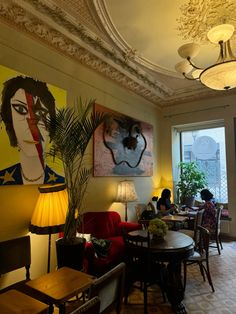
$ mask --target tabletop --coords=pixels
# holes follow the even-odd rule
[[[164,216],[160,219],[166,222],[183,222],[187,220],[187,217],[179,215],[166,215],[168,216]]]
[[[23,293],[16,290],[8,290],[7,292],[0,294],[0,313],[9,314],[22,314],[20,313],[29,314],[40,314],[47,313],[48,307],[49,306]]]
[[[48,297],[49,302],[57,304],[67,300],[72,297],[88,289],[92,283],[94,279],[94,277],[80,271],[76,270],[66,267],[62,267],[62,268],[27,282],[26,284],[32,288],[43,294],[43,295]]]
[[[177,231],[174,231],[168,230],[166,236],[162,239],[154,240],[152,239],[152,235],[150,235],[151,239],[150,247],[153,253],[158,253],[160,257],[160,259],[168,261],[170,258],[174,257],[181,260],[182,259],[187,257],[193,254],[194,246],[194,242],[192,238],[185,234]],[[147,230],[137,230],[135,231],[129,232],[129,234],[134,235],[135,235],[147,236]]]

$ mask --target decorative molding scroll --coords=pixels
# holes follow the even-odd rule
[[[35,0],[30,0],[20,1],[21,6],[13,2],[0,0],[0,17],[5,19],[8,23],[15,24],[20,29],[28,32],[52,46],[75,59],[99,72],[152,102],[158,105],[161,100],[172,94],[172,91],[163,84],[158,82],[153,79],[144,71],[135,64],[133,64],[129,61],[125,60],[124,56],[118,54],[102,40],[94,35],[81,24],[76,21],[76,25],[68,19],[66,13],[54,5],[49,6],[45,4],[45,1]],[[50,18],[54,22],[49,26],[50,21],[44,22],[35,15],[40,12]],[[67,30],[66,35],[60,31],[56,30],[55,23]],[[29,11],[30,6],[27,3],[34,7]],[[112,64],[109,60],[113,61]]]
[[[156,105],[160,107],[177,103],[198,99],[203,95],[210,94],[207,89],[197,84],[191,89],[174,91],[158,80],[158,70],[155,77],[149,72],[144,59],[138,59],[136,52],[132,48],[118,46],[117,41],[104,31],[107,26],[103,24],[102,20],[98,18],[99,12],[94,9],[93,17],[98,19],[97,24],[101,31],[103,26],[104,36],[102,38],[90,30],[84,25],[78,22],[75,16],[70,15],[61,7],[54,4],[57,3],[63,3],[67,5],[66,0],[0,0],[0,19],[4,22],[15,28],[19,31],[29,34],[37,40],[43,42],[84,65],[94,70],[144,98]],[[92,10],[95,0],[87,3],[89,10]],[[83,2],[86,0],[77,0],[76,2]],[[111,41],[103,39],[109,37]],[[93,23],[91,18],[90,23]]]
[[[179,24],[178,30],[181,37],[186,40],[189,39],[202,42],[203,43],[208,41],[206,35],[209,29],[219,24],[226,23],[232,24],[236,27],[236,5],[235,1],[227,0],[189,0],[184,4],[180,8],[182,16],[176,20]]]

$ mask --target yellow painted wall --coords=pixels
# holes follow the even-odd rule
[[[66,90],[68,94],[68,105],[73,104],[76,98],[81,96],[83,100],[94,98],[100,104],[133,117],[152,124],[154,127],[154,177],[133,177],[140,203],[147,203],[152,195],[154,187],[160,179],[159,175],[160,171],[159,145],[160,141],[159,122],[159,117],[160,113],[155,106],[129,91],[106,79],[85,67],[75,63],[71,59],[67,58],[44,46],[36,43],[31,39],[9,28],[5,24],[0,24],[1,31],[0,36],[0,64],[8,67]],[[0,241],[20,236],[28,233],[28,228],[33,210],[37,200],[38,194],[37,186],[10,186],[0,187]],[[85,208],[89,211],[96,211],[117,210],[124,219],[124,205],[112,202],[116,195],[117,183],[125,178],[121,177],[100,177],[91,179],[86,197]],[[31,268],[31,277],[34,278],[46,272],[47,266],[47,250],[48,236],[31,234],[32,261]],[[5,286],[16,280],[21,278],[24,274],[24,270],[10,275],[4,275],[0,280],[0,288]],[[54,235],[52,241],[52,251],[51,270],[55,269],[56,265],[55,252],[55,241],[56,235]],[[135,203],[129,204],[129,220],[136,220],[134,209]],[[92,142],[89,147],[90,157],[90,162],[92,162]]]

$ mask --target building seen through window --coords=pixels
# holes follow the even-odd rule
[[[186,162],[195,161],[198,165],[199,169],[205,173],[208,185],[207,188],[212,192],[214,196],[216,201],[224,203],[228,202],[227,179],[226,157],[225,144],[225,131],[224,127],[215,127],[217,128],[199,129],[200,130],[182,131],[180,132],[181,140],[181,157],[182,161]]]

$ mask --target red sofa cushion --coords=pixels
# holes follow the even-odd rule
[[[93,236],[99,238],[106,238],[113,237],[119,234],[120,236],[120,231],[119,224],[121,221],[120,215],[116,212],[112,211],[109,211],[105,212],[87,212],[83,214],[82,223],[80,226],[80,232],[85,233],[91,234]]]

